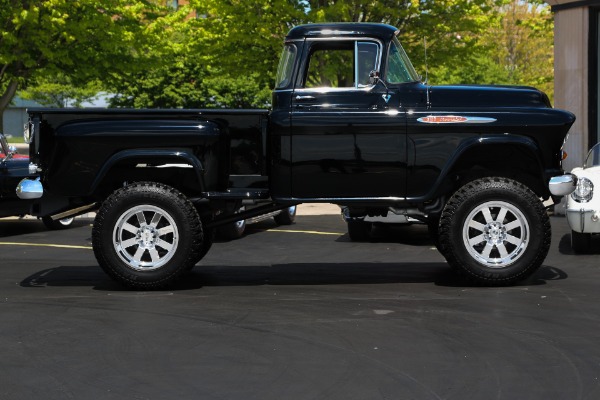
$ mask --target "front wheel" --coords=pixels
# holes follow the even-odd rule
[[[479,284],[490,285],[509,285],[528,277],[540,267],[548,252],[551,240],[550,221],[540,200],[532,191],[520,183],[506,178],[483,178],[471,182],[462,187],[450,198],[443,211],[439,226],[439,236],[440,250],[450,265]]]
[[[348,220],[347,223],[348,233],[351,241],[362,242],[371,240],[372,223],[357,219],[358,220]]]
[[[127,286],[137,289],[153,289],[162,287],[175,281],[182,273],[191,268],[198,261],[204,239],[201,220],[194,206],[183,194],[172,188],[163,184],[146,182],[133,184],[117,190],[104,202],[95,219],[92,234],[92,242],[95,255],[102,269],[115,280]]]

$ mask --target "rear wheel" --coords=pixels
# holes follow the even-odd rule
[[[586,253],[590,251],[591,247],[591,243],[592,235],[589,233],[582,233],[571,230],[571,243],[573,250],[577,253]]]
[[[185,271],[190,269],[199,260],[204,241],[201,220],[194,206],[183,194],[168,186],[157,183],[136,183],[116,191],[104,202],[95,219],[92,234],[94,253],[102,269],[115,280],[127,286],[138,289],[152,289],[162,287],[176,280]]]
[[[445,206],[439,225],[439,240],[441,251],[450,265],[479,284],[492,285],[505,285],[512,284],[529,276],[540,267],[548,252],[551,239],[551,232],[549,219],[540,200],[530,189],[515,181],[505,178],[484,178],[467,183],[453,195]]]

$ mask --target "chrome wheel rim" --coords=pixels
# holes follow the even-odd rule
[[[159,207],[148,205],[143,205],[132,208],[121,215],[118,220],[113,231],[114,247],[119,257],[131,268],[138,271],[149,271],[157,269],[163,266],[173,257],[176,252],[179,238],[177,226],[169,213]]]
[[[288,212],[290,216],[295,216],[296,212],[296,206],[294,205],[295,206],[291,206],[288,208]]]
[[[463,228],[463,242],[470,255],[479,263],[491,268],[504,268],[516,262],[524,253],[528,245],[530,234],[528,221],[522,212],[512,204],[500,201],[492,201],[484,203],[473,209],[466,219]]]

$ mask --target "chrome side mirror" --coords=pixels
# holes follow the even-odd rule
[[[578,179],[576,175],[569,173],[559,176],[552,177],[549,182],[549,189],[552,195],[557,196],[565,196],[570,194],[574,191],[577,186]]]
[[[379,71],[375,70],[371,70],[369,74],[369,81],[371,85],[375,85],[380,79]]]

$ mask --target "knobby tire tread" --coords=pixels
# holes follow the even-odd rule
[[[551,243],[551,229],[550,220],[540,200],[531,190],[521,183],[508,178],[498,177],[489,177],[475,180],[466,184],[456,191],[445,206],[440,219],[439,230],[439,249],[451,267],[475,283],[485,285],[503,286],[513,284],[528,277],[541,266],[549,250]],[[505,277],[492,273],[485,273],[477,274],[465,267],[452,248],[451,237],[452,224],[460,206],[474,195],[484,190],[505,190],[515,195],[523,198],[534,208],[536,216],[541,222],[541,227],[530,227],[531,235],[535,235],[540,229],[542,234],[542,240],[536,251],[535,255],[529,265],[517,274]],[[529,222],[533,224],[534,220]]]
[[[169,186],[154,182],[138,182],[117,190],[104,201],[96,216],[92,231],[93,252],[102,269],[110,276],[119,282],[131,288],[144,290],[159,289],[164,287],[173,282],[185,272],[190,270],[202,258],[203,240],[203,230],[200,218],[197,211],[191,202],[179,191]],[[189,225],[189,232],[192,241],[186,257],[180,267],[170,274],[157,281],[145,282],[134,279],[132,275],[127,275],[112,267],[107,257],[107,251],[115,252],[113,248],[106,249],[102,237],[104,228],[107,223],[106,219],[111,211],[133,194],[141,194],[150,199],[160,196],[166,196],[175,202],[183,213],[185,219]],[[113,226],[108,228],[112,232]]]

